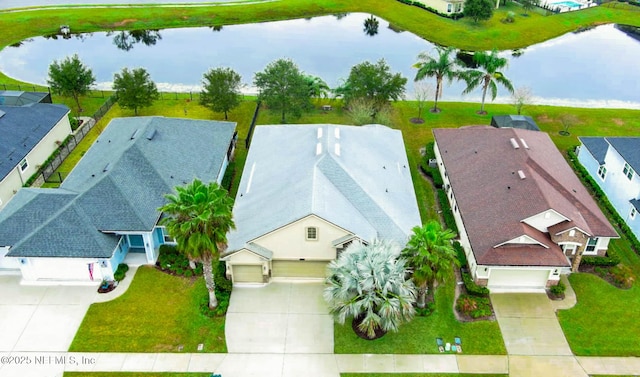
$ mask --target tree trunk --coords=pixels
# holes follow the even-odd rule
[[[203,273],[206,287],[209,293],[209,309],[215,309],[218,304],[217,299],[215,295],[215,284],[213,272],[212,261],[212,257],[210,253],[206,253],[202,258],[203,266]]]
[[[426,307],[426,298],[427,288],[427,284],[426,282],[422,284],[418,287],[417,307],[422,309]]]
[[[283,107],[282,114],[281,123],[285,124],[284,123],[286,122],[285,117],[285,111]]]
[[[437,105],[440,92],[442,83],[442,81],[439,77],[437,80],[437,82],[435,96],[433,112],[437,112]]]
[[[486,94],[488,88],[489,87],[485,85],[483,88],[482,100],[481,104],[481,108],[480,112],[482,113],[486,112],[484,110],[484,106],[485,102]]]
[[[189,260],[189,268],[193,270],[197,269],[196,268],[196,262],[194,260],[190,259]]]
[[[428,283],[428,289],[426,297],[427,297],[426,301],[430,302],[434,302],[435,300],[435,294],[434,296],[435,290],[435,281],[432,281]]]
[[[224,112],[225,118],[225,120],[228,120],[228,117],[226,109]]]
[[[78,109],[78,113],[82,113],[83,110],[82,109],[80,104],[78,95],[74,93],[73,96],[74,99],[76,103]]]

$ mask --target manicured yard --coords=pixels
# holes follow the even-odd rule
[[[507,354],[498,324],[494,321],[482,321],[471,323],[462,323],[456,320],[452,311],[453,293],[453,283],[450,283],[436,291],[436,311],[428,317],[416,317],[409,323],[401,326],[398,333],[388,333],[381,338],[370,341],[359,338],[353,331],[349,321],[343,326],[334,324],[334,352],[341,354],[358,354],[362,353],[379,354],[439,354],[436,344],[435,337],[442,337],[445,342],[453,343],[454,337],[459,336],[462,340],[462,347],[464,354],[489,354],[498,355]]]
[[[162,372],[66,372],[62,375],[65,377],[209,377],[212,375],[209,373],[184,373]]]
[[[341,373],[340,376],[343,377],[504,377],[509,375],[501,374],[473,374],[445,373]]]
[[[209,318],[199,313],[199,304],[202,298],[208,296],[202,277],[190,279],[175,277],[161,272],[152,267],[140,267],[128,290],[121,297],[109,302],[91,305],[70,347],[70,352],[179,352],[178,347],[183,345],[183,352],[196,353],[198,344],[204,343],[204,352],[226,352],[224,328],[224,318]]]
[[[512,5],[502,6],[489,21],[477,24],[466,18],[456,21],[437,16],[427,11],[392,0],[364,0],[355,2],[348,0],[282,0],[274,2],[260,2],[248,5],[224,5],[205,7],[134,7],[130,8],[108,7],[96,12],[92,9],[69,7],[22,12],[0,12],[0,47],[16,43],[26,38],[58,32],[59,25],[69,24],[73,32],[91,32],[105,30],[159,29],[166,28],[237,24],[307,17],[348,12],[363,12],[372,13],[389,21],[397,28],[411,31],[419,36],[438,44],[471,50],[507,49],[520,48],[555,37],[583,26],[607,23],[617,23],[640,25],[640,13],[637,8],[623,4],[616,4],[615,8],[602,6],[571,12],[548,16],[532,13],[527,17],[521,16],[522,10]],[[515,23],[504,25],[501,21],[509,10],[516,12]],[[2,76],[0,82],[6,81]]]

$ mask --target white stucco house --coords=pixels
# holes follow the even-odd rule
[[[434,129],[436,159],[459,231],[460,243],[464,247],[472,277],[478,284],[487,286],[493,290],[522,291],[539,290],[558,283],[560,275],[576,270],[583,255],[605,255],[610,240],[618,235],[546,133],[521,129],[475,126],[456,129]]]
[[[426,6],[434,9],[440,13],[450,15],[454,13],[459,13],[463,11],[464,7],[464,0],[418,0]]]
[[[227,275],[236,283],[262,283],[274,278],[324,278],[327,264],[352,242],[369,242],[375,239],[387,239],[405,246],[413,227],[421,224],[416,198],[401,132],[381,125],[355,126],[323,125],[276,125],[256,127],[236,198],[233,213],[236,229],[228,234],[228,248],[222,257],[226,264]]]
[[[604,192],[616,211],[629,227],[637,238],[640,239],[640,186],[640,177],[638,173],[640,169],[640,137],[579,137],[581,144],[578,149],[577,158]]]
[[[70,109],[63,105],[44,103],[34,103],[20,104],[23,102],[7,101],[13,97],[7,97],[5,92],[3,103],[11,103],[11,105],[0,105],[0,209],[2,209],[32,175],[36,173],[39,168],[69,135],[72,131],[68,117]]]
[[[102,279],[112,279],[115,269],[128,255],[137,256],[136,260],[152,264],[157,260],[159,246],[170,239],[159,221],[162,215],[156,210],[165,203],[164,195],[173,192],[174,188],[198,178],[206,182],[221,181],[235,144],[235,123],[154,117],[114,118],[58,189],[29,188],[21,189],[0,213],[0,248],[2,259],[15,260],[25,284],[99,284]]]

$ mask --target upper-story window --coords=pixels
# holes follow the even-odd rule
[[[306,230],[306,239],[309,240],[317,240],[318,238],[318,228],[314,227],[307,227]]]
[[[628,179],[630,180],[633,178],[634,172],[634,171],[628,163],[625,163],[624,167],[623,172]]]
[[[589,238],[587,245],[585,249],[585,252],[594,252],[596,248],[596,246],[598,242],[598,238]]]
[[[452,10],[452,5],[450,2],[447,6],[447,12],[449,12],[449,14]]]
[[[21,172],[25,172],[29,166],[28,163],[27,159],[26,158],[22,160],[19,165],[20,169]]]
[[[634,207],[632,207],[629,215],[629,218],[633,220],[634,219],[635,219],[637,212],[636,208]],[[0,203],[1,205],[1,200]]]
[[[603,180],[605,180],[606,175],[607,171],[606,167],[604,165],[600,165],[600,166],[597,173],[598,173],[598,176]]]

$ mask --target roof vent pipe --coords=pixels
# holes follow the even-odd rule
[[[334,145],[335,149],[334,147],[335,153],[338,156],[342,155],[341,154],[341,148],[339,143],[337,143]]]
[[[514,149],[519,149],[519,145],[516,140],[515,138],[510,138],[510,140],[511,144]]]
[[[334,135],[336,139],[340,139],[340,130],[339,128],[335,128],[334,131]]]
[[[518,174],[520,178],[521,179],[525,179],[526,177],[523,171],[522,170],[518,170]]]
[[[316,150],[316,155],[320,155],[322,152],[322,145],[321,143],[317,143]]]
[[[317,131],[317,137],[318,139],[322,138],[323,134],[323,132],[322,128],[318,128]]]
[[[520,140],[522,144],[525,149],[529,149],[529,146],[528,145],[523,138],[520,138]]]

